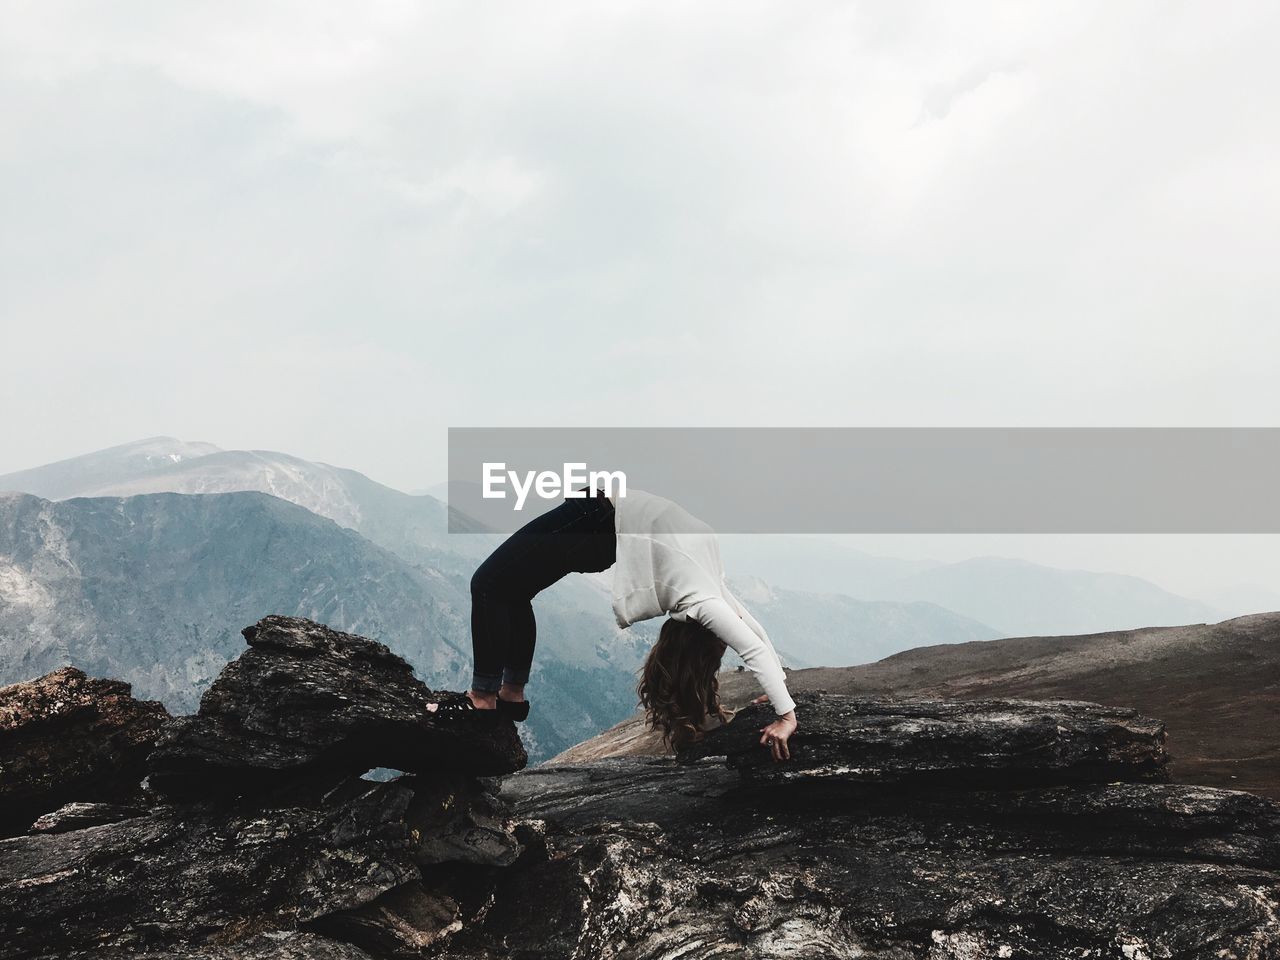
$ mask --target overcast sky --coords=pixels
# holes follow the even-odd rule
[[[0,0],[0,321],[3,325],[1,473],[142,437],[162,433],[232,447],[272,448],[355,468],[404,489],[442,478],[448,425],[1277,425],[1280,186],[1275,3],[606,3],[232,2],[76,3]],[[1167,549],[1133,546],[1151,567]]]

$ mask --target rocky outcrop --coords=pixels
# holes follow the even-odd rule
[[[146,809],[139,805],[76,802],[67,804],[55,810],[40,816],[32,823],[29,833],[61,833],[146,815]]]
[[[1126,709],[1108,708],[1089,703],[992,700],[964,701],[854,697],[799,694],[796,707],[805,724],[789,763],[777,764],[759,747],[760,730],[775,718],[768,704],[753,705],[739,712],[732,723],[715,730],[683,755],[686,761],[719,754],[751,781],[826,781],[844,787],[861,783],[926,786],[930,784],[1010,787],[1018,785],[1119,780],[1167,780],[1164,725]]]
[[[748,707],[679,758],[619,758],[531,770],[503,781],[502,794],[520,818],[543,825],[541,857],[501,876],[493,910],[449,940],[443,955],[471,960],[502,953],[530,957],[872,957],[883,958],[1268,956],[1279,954],[1280,806],[1248,794],[1168,783],[1163,725],[1130,711],[1075,702],[882,700],[808,694],[798,700],[802,723],[788,764],[774,764],[757,744],[769,708]]]
[[[1013,637],[991,641],[922,647],[859,666],[791,671],[787,679],[791,692],[808,691],[881,697],[902,696],[954,699],[1022,698],[1040,700],[1072,699],[1133,708],[1166,722],[1169,734],[1168,748],[1179,778],[1199,784],[1246,790],[1280,801],[1280,746],[1274,733],[1280,710],[1280,611],[1232,618],[1218,623],[1146,628],[1075,636]],[[747,701],[759,691],[749,674],[723,673],[721,693],[729,702]]]
[[[260,791],[268,787],[314,777],[333,780],[378,766],[421,773],[444,769],[480,775],[506,774],[525,766],[527,756],[511,724],[488,726],[448,723],[445,730],[427,709],[433,693],[413,676],[412,667],[382,644],[296,618],[271,616],[242,631],[251,648],[227,666],[202,697],[198,714],[171,723],[151,756],[149,786],[171,797],[206,795],[212,789],[227,792]]]
[[[1234,792],[1170,784],[1082,784],[1003,790],[942,787],[858,791],[856,797],[796,795],[797,782],[770,779],[764,790],[745,790],[739,773],[709,762],[684,767],[664,758],[622,758],[575,767],[539,768],[505,780],[503,793],[520,815],[547,823],[542,858],[501,876],[492,911],[448,942],[449,957],[672,957],[906,958],[1265,957],[1280,955],[1280,851],[1274,837],[1280,811],[1271,801]]]
[[[33,943],[50,955],[90,949],[96,942],[129,949],[216,938],[229,929],[289,928],[335,911],[361,907],[389,889],[418,878],[405,813],[415,794],[407,784],[351,781],[335,794],[282,807],[192,805],[157,808],[148,815],[75,832],[33,835],[4,841],[4,865],[25,880],[26,896],[0,898],[0,926],[8,943]]]
[[[0,688],[0,836],[24,831],[36,816],[69,801],[128,802],[137,798],[146,758],[169,715],[160,703],[135,701],[130,695],[130,685],[113,680],[91,679],[78,669],[67,667],[35,680]]]
[[[1280,801],[1280,744],[1275,736],[1276,716],[1280,716],[1280,611],[1238,617],[1217,623],[1116,631],[1082,636],[1026,637],[922,647],[858,666],[790,670],[786,679],[792,695],[802,692],[953,700],[986,699],[1078,700],[1134,709],[1165,722],[1169,736],[1167,748],[1178,779],[1199,784],[1248,791]],[[647,730],[642,716],[638,714],[552,758],[550,763],[579,763],[616,756],[665,755],[660,737]],[[751,672],[727,670],[720,674],[720,697],[729,706],[744,705],[760,693]]]
[[[1078,702],[950,701],[802,695],[792,761],[775,766],[757,743],[768,707],[747,708],[680,757],[633,757],[537,768],[493,779],[474,776],[504,758],[511,725],[434,724],[414,714],[426,702],[406,666],[377,645],[303,621],[269,618],[249,633],[250,649],[220,677],[196,717],[176,720],[153,757],[145,806],[85,802],[49,812],[29,835],[0,840],[0,958],[124,957],[272,960],[359,960],[382,957],[665,960],[704,958],[1037,958],[1264,958],[1280,956],[1280,805],[1250,794],[1169,782],[1163,724],[1128,710]],[[417,771],[379,784],[356,774],[393,758]]]
[[[508,812],[475,774],[510,773],[526,762],[513,724],[440,722],[425,708],[434,696],[404,661],[380,644],[305,620],[272,616],[243,631],[250,646],[207,691],[198,714],[160,723],[154,705],[132,702],[125,686],[66,671],[6,691],[14,729],[39,749],[26,756],[9,743],[18,771],[44,771],[24,777],[28,835],[0,842],[0,957],[95,955],[104,950],[157,952],[199,944],[210,958],[234,943],[236,956],[357,956],[359,943],[387,952],[415,953],[458,926],[462,906],[435,886],[447,871],[505,867],[521,852]],[[64,736],[103,728],[112,735],[61,748],[47,734],[52,719]],[[379,783],[360,777],[375,765],[419,772]],[[130,803],[99,801],[110,781]],[[309,931],[302,940],[272,938],[271,931]],[[139,717],[153,720],[142,737]]]

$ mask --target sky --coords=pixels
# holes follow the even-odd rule
[[[271,448],[354,468],[406,490],[442,479],[448,426],[533,425],[1276,426],[1280,403],[1277,245],[1280,214],[1277,5],[1234,3],[689,3],[147,2],[0,1],[0,319],[3,348],[1,473],[160,433],[236,448]],[[1185,553],[1172,577],[1280,580],[1273,540],[1250,538],[1210,572],[1201,548],[1128,542],[1123,561],[1152,571]],[[929,551],[970,549],[954,540]]]

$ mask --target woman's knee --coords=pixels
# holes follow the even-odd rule
[[[473,598],[498,599],[496,598],[519,599],[522,592],[515,578],[501,565],[486,561],[477,568],[470,581],[470,591]]]
[[[498,579],[494,572],[483,564],[473,572],[470,582],[470,592],[473,598],[492,594],[495,590]]]

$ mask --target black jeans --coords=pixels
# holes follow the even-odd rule
[[[484,692],[497,691],[502,683],[523,684],[528,680],[536,639],[536,625],[531,602],[534,596],[571,572],[604,571],[616,561],[616,540],[613,503],[598,491],[594,496],[566,499],[563,504],[530,521],[504,541],[477,569],[470,582],[472,600],[471,623],[474,669],[472,689]]]

